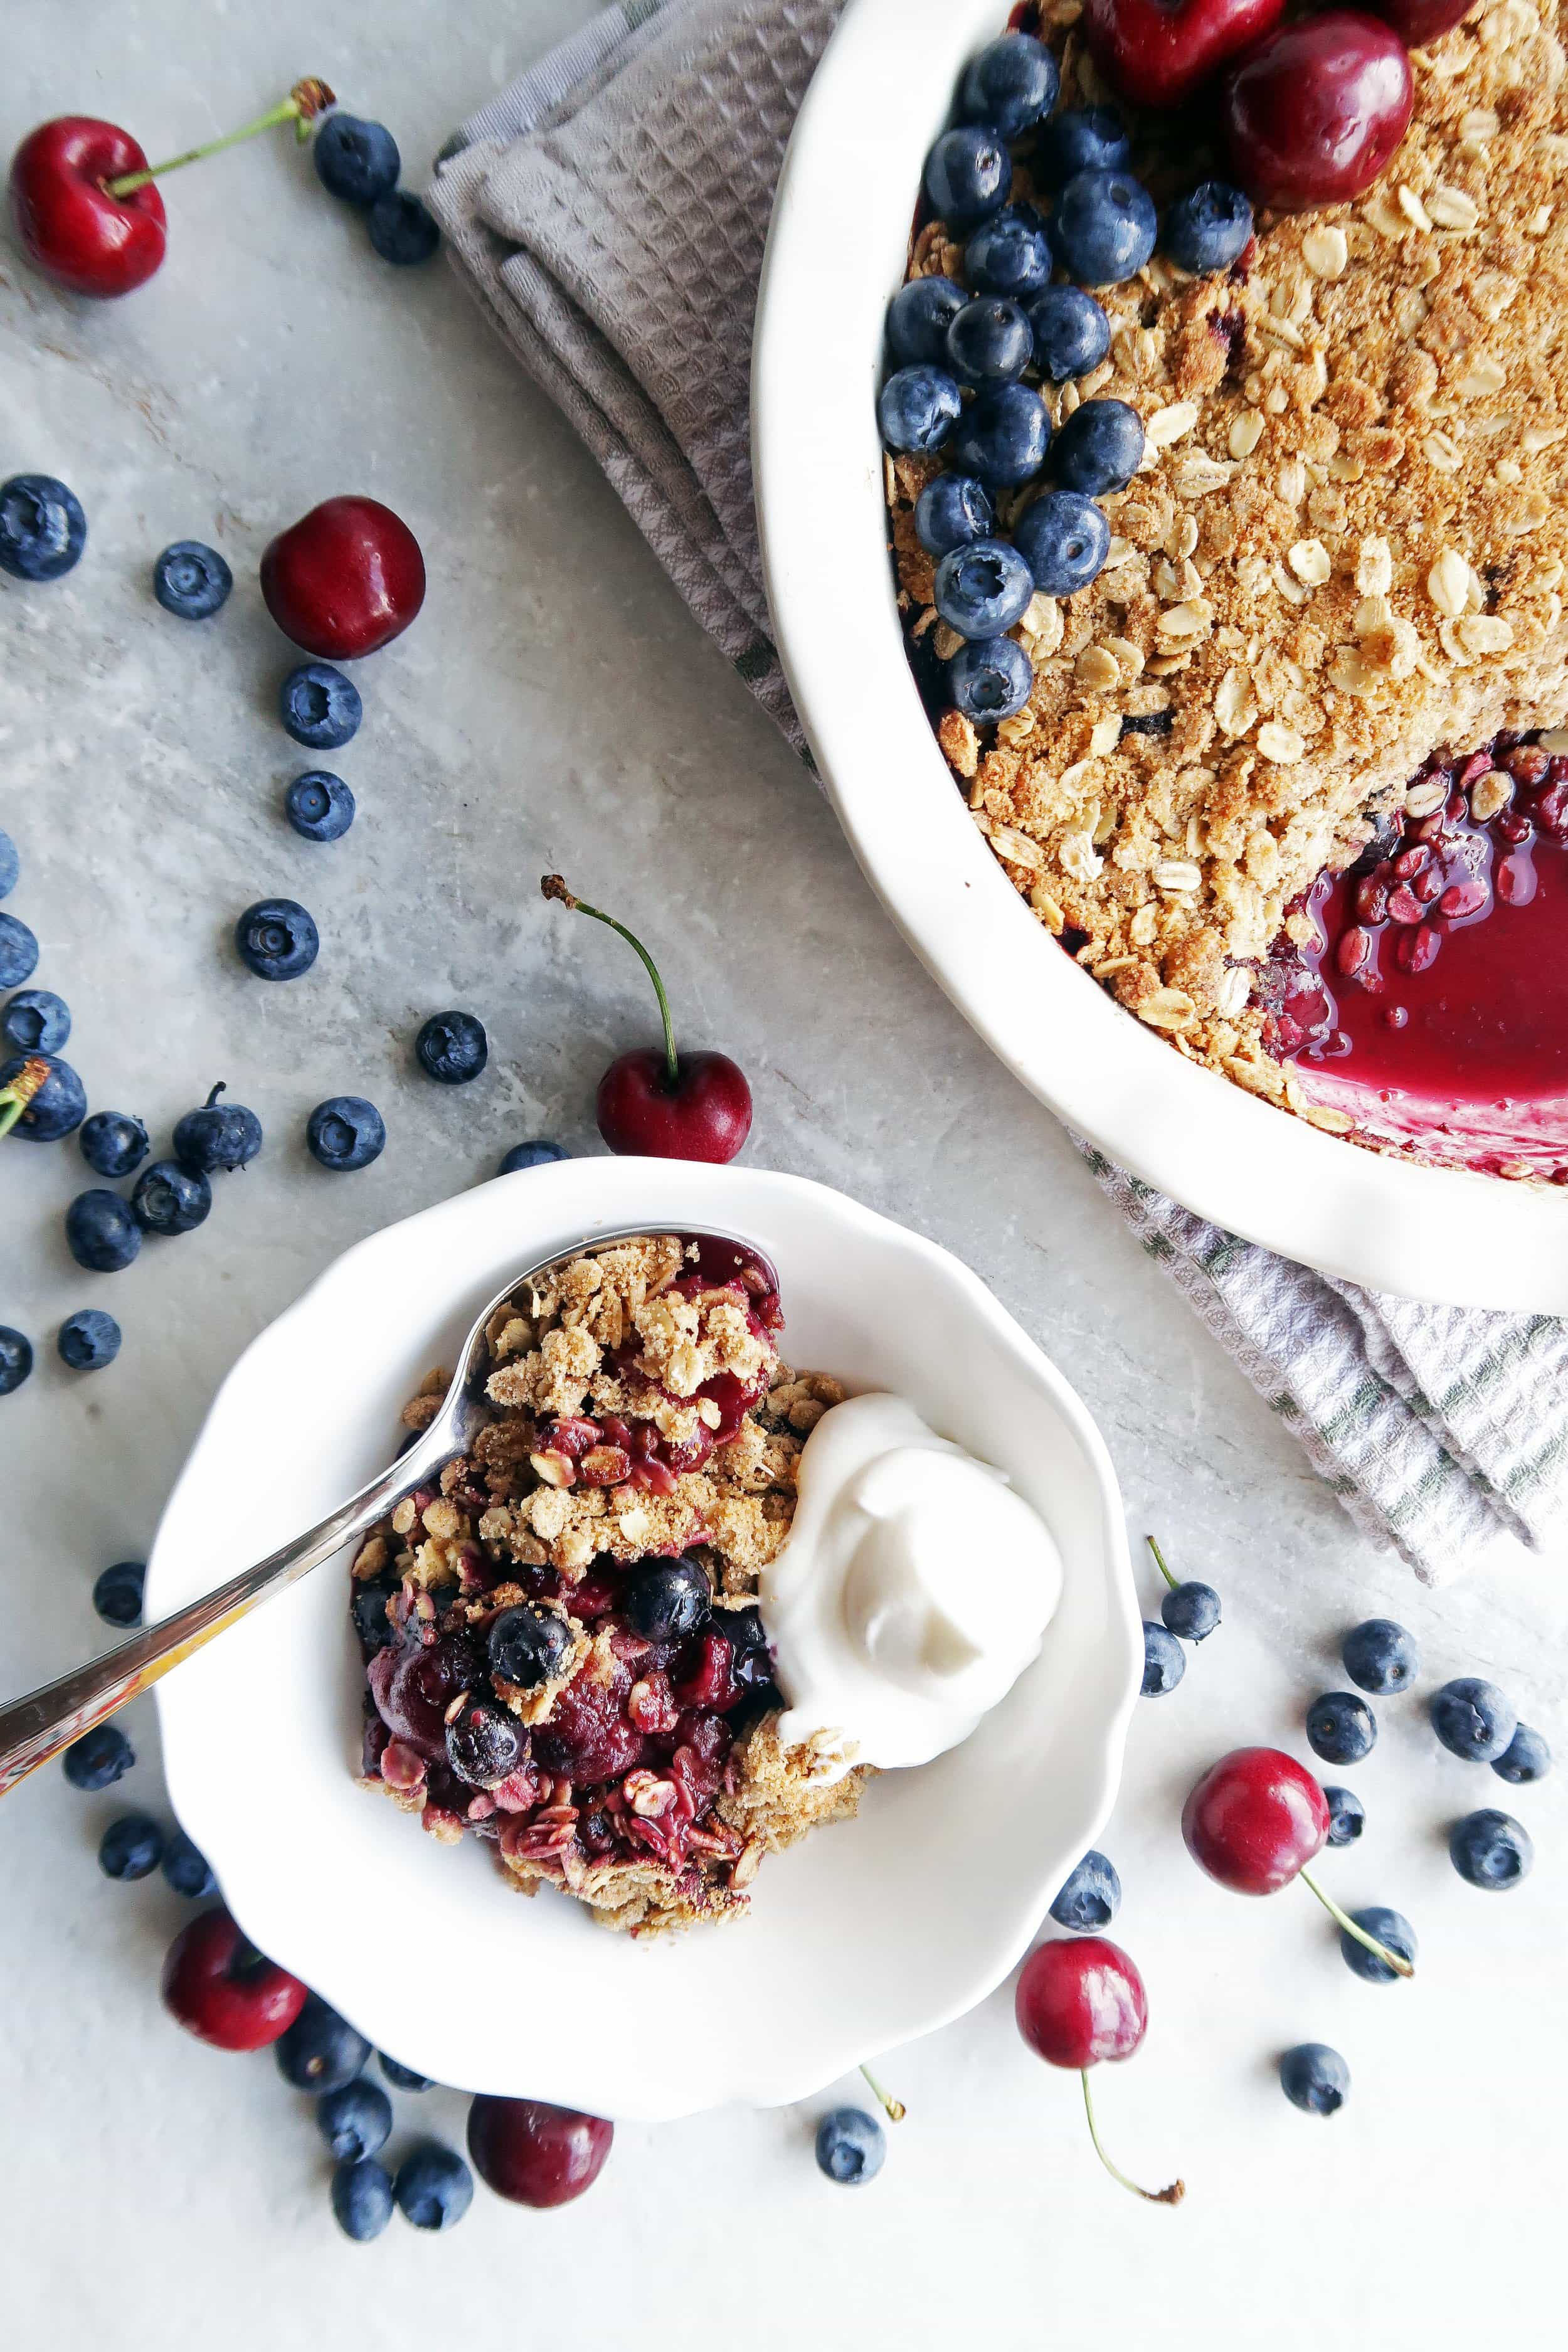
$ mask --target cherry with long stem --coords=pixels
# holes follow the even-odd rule
[[[104,183],[107,194],[120,200],[176,170],[216,153],[290,121],[301,143],[310,136],[310,123],[336,102],[332,89],[319,78],[308,77],[296,83],[285,99],[266,113],[228,134],[184,152],[157,164],[147,166]]]
[[[617,919],[571,894],[562,877],[552,874],[541,877],[542,896],[607,926],[630,945],[642,962],[653,984],[662,1020],[665,1058],[668,1085],[673,1088],[679,1080],[679,1059],[676,1045],[672,1013],[662,979],[653,959],[639,939]]]

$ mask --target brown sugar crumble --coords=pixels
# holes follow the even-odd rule
[[[811,1752],[779,1748],[780,1696],[756,1600],[761,1572],[783,1546],[795,1511],[796,1466],[807,1434],[844,1390],[826,1374],[792,1372],[778,1360],[779,1305],[771,1267],[738,1248],[717,1272],[677,1235],[652,1235],[590,1250],[506,1303],[489,1325],[490,1420],[472,1444],[371,1533],[353,1563],[353,1618],[366,1658],[364,1778],[445,1842],[478,1834],[521,1893],[550,1885],[579,1899],[605,1924],[640,1933],[738,1916],[764,1854],[856,1810],[865,1769],[826,1786]],[[428,1426],[447,1382],[434,1371],[403,1413],[406,1427]],[[672,1622],[656,1622],[675,1589],[685,1598]]]
[[[1158,255],[1128,284],[1095,290],[1112,326],[1110,356],[1081,383],[1039,386],[1055,425],[1096,394],[1127,400],[1144,424],[1144,463],[1124,490],[1101,499],[1113,534],[1106,566],[1088,589],[1064,601],[1037,594],[1016,631],[1036,671],[1028,705],[983,734],[955,709],[940,715],[937,738],[981,832],[1031,911],[1138,1019],[1254,1094],[1312,1117],[1292,1065],[1269,1052],[1257,973],[1317,876],[1351,863],[1440,746],[1460,755],[1504,730],[1561,728],[1568,712],[1564,444],[1568,439],[1568,119],[1554,6],[1486,0],[1458,28],[1410,57],[1416,93],[1410,130],[1384,177],[1353,204],[1258,219],[1255,246],[1229,273],[1194,278]],[[948,659],[958,645],[932,605],[933,562],[915,536],[913,505],[942,458],[896,455],[884,462],[900,607],[912,646]],[[1161,203],[1208,167],[1155,116],[1133,117],[1133,169]],[[1075,28],[1079,0],[1054,0],[1036,27],[1059,57],[1063,106],[1111,98]],[[936,219],[917,235],[908,274],[962,276],[963,245]],[[1016,151],[1013,200],[1033,196],[1026,140]],[[1033,484],[997,501],[1005,530],[1035,492]]]

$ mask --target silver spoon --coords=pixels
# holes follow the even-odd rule
[[[489,1417],[483,1390],[491,1367],[486,1334],[492,1318],[517,1292],[586,1253],[661,1230],[645,1225],[586,1236],[572,1248],[553,1253],[513,1276],[474,1320],[464,1344],[456,1373],[436,1419],[394,1463],[321,1521],[242,1573],[104,1655],[0,1709],[0,1797],[92,1727],[109,1717],[189,1655],[368,1530],[453,1456],[466,1452]],[[731,1236],[682,1227],[682,1238],[735,1249],[737,1260],[768,1267],[763,1253]]]

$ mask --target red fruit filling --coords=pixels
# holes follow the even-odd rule
[[[1371,1138],[1490,1172],[1568,1180],[1568,756],[1545,751],[1536,737],[1504,734],[1465,759],[1436,753],[1411,787],[1447,787],[1441,804],[1419,817],[1402,814],[1345,873],[1321,876],[1300,906],[1313,919],[1314,939],[1300,946],[1282,938],[1259,973],[1270,1050],[1295,1062],[1310,1102],[1344,1111]]]

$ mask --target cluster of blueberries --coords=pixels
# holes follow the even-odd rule
[[[1011,635],[1037,591],[1064,598],[1088,586],[1105,563],[1111,531],[1097,499],[1124,488],[1144,457],[1144,433],[1136,411],[1114,397],[1082,400],[1054,435],[1043,397],[1022,380],[1027,372],[1059,385],[1096,370],[1110,349],[1110,320],[1086,287],[1119,285],[1143,268],[1162,237],[1153,198],[1127,168],[1131,146],[1120,116],[1109,107],[1072,108],[1052,115],[1060,80],[1052,53],[1031,35],[1008,33],[980,53],[961,83],[957,123],[939,138],[926,160],[923,192],[931,214],[964,240],[963,283],[942,275],[910,280],[889,306],[887,337],[892,365],[878,398],[884,443],[900,453],[942,453],[949,469],[928,483],[915,508],[916,533],[936,564],[933,601],[940,617],[964,641],[948,666],[952,703],[973,721],[993,722],[1023,709],[1033,685],[1032,663]],[[1173,263],[1196,274],[1228,268],[1244,252],[1253,235],[1252,205],[1237,188],[1205,181],[1167,208],[1162,247]],[[1014,142],[1028,137],[1028,171],[1052,210],[1010,201]],[[1032,498],[1003,537],[995,502],[1047,473],[1053,485]]]
[[[219,1100],[221,1085],[174,1126],[171,1156],[147,1162],[151,1141],[142,1119],[112,1110],[87,1115],[86,1091],[75,1068],[60,1056],[73,1027],[68,1004],[51,990],[26,986],[40,959],[38,940],[21,918],[0,909],[0,991],[13,991],[0,1014],[0,1133],[36,1142],[57,1141],[79,1129],[79,1148],[91,1171],[109,1181],[136,1177],[129,1200],[101,1185],[79,1193],[65,1213],[66,1239],[77,1264],[94,1274],[123,1270],[137,1256],[145,1233],[171,1238],[195,1230],[211,1211],[211,1175],[242,1168],[260,1151],[264,1130],[253,1110]],[[85,512],[70,488],[53,478],[25,474],[0,484],[0,569],[34,584],[59,579],[79,561],[88,537]],[[361,694],[339,668],[312,660],[292,669],[279,689],[279,717],[288,735],[310,750],[334,750],[353,740],[363,718]],[[247,908],[236,928],[236,948],[249,971],[269,982],[296,979],[313,965],[321,944],[315,920],[295,899],[269,898]],[[223,607],[233,587],[231,569],[216,549],[184,540],[163,550],[153,567],[153,590],[163,609],[185,621],[208,620]],[[339,1095],[317,1104],[306,1121],[306,1146],[321,1166],[339,1173],[362,1170],[381,1155],[387,1135],[378,1108],[358,1095]],[[426,1020],[414,1046],[420,1067],[438,1084],[461,1085],[479,1076],[489,1058],[484,1024],[468,1012],[448,1009]],[[284,807],[294,831],[318,844],[338,840],[353,822],[354,797],[342,778],[316,770],[293,780]],[[67,1317],[56,1339],[59,1356],[74,1370],[100,1370],[114,1360],[122,1341],[119,1324],[101,1309],[85,1309]],[[20,1387],[34,1365],[33,1345],[21,1331],[0,1325],[0,1396]],[[500,1173],[565,1157],[561,1145],[535,1139],[507,1153]],[[8,896],[20,877],[20,858],[11,836],[0,832],[0,899]],[[47,1075],[29,1095],[24,1076],[29,1063],[43,1063]]]
[[[330,194],[363,213],[372,247],[383,259],[398,266],[416,265],[432,258],[440,242],[439,228],[417,195],[398,188],[402,159],[395,137],[384,125],[334,110],[321,123],[311,146],[318,177]]]
[[[1372,1618],[1349,1630],[1341,1646],[1344,1668],[1357,1690],[1325,1693],[1310,1705],[1305,1724],[1308,1743],[1321,1760],[1342,1766],[1361,1760],[1376,1743],[1376,1718],[1360,1692],[1384,1697],[1408,1690],[1419,1671],[1419,1648],[1410,1633],[1393,1620]],[[1466,1676],[1445,1683],[1428,1701],[1431,1725],[1444,1748],[1468,1762],[1483,1762],[1511,1786],[1537,1781],[1551,1770],[1551,1748],[1542,1735],[1521,1721],[1502,1691],[1485,1680]],[[1220,1623],[1220,1597],[1211,1585],[1173,1578],[1153,1537],[1145,1538],[1168,1588],[1162,1601],[1162,1623],[1145,1620],[1142,1696],[1165,1696],[1181,1681],[1186,1664],[1180,1640],[1201,1642]],[[1463,1879],[1486,1892],[1511,1889],[1528,1874],[1533,1861],[1533,1843],[1522,1824],[1498,1808],[1472,1811],[1452,1825],[1448,1839],[1449,1858]],[[1090,1850],[1069,1875],[1050,1907],[1050,1916],[1062,1927],[1080,1933],[1101,1933],[1115,1917],[1122,1896],[1119,1874],[1105,1854]],[[1279,2075],[1287,2097],[1304,2111],[1327,2116],[1342,2105],[1351,2080],[1343,2057],[1325,2044],[1304,2043],[1282,2053]],[[1359,1840],[1367,1821],[1363,1802],[1346,1786],[1325,1784],[1329,1846],[1344,1847]],[[1372,1937],[1409,1961],[1416,1957],[1416,1934],[1402,1913],[1373,1905],[1350,1915]],[[1339,1947],[1347,1967],[1368,1982],[1393,1982],[1396,1972],[1352,1936],[1342,1931]]]

